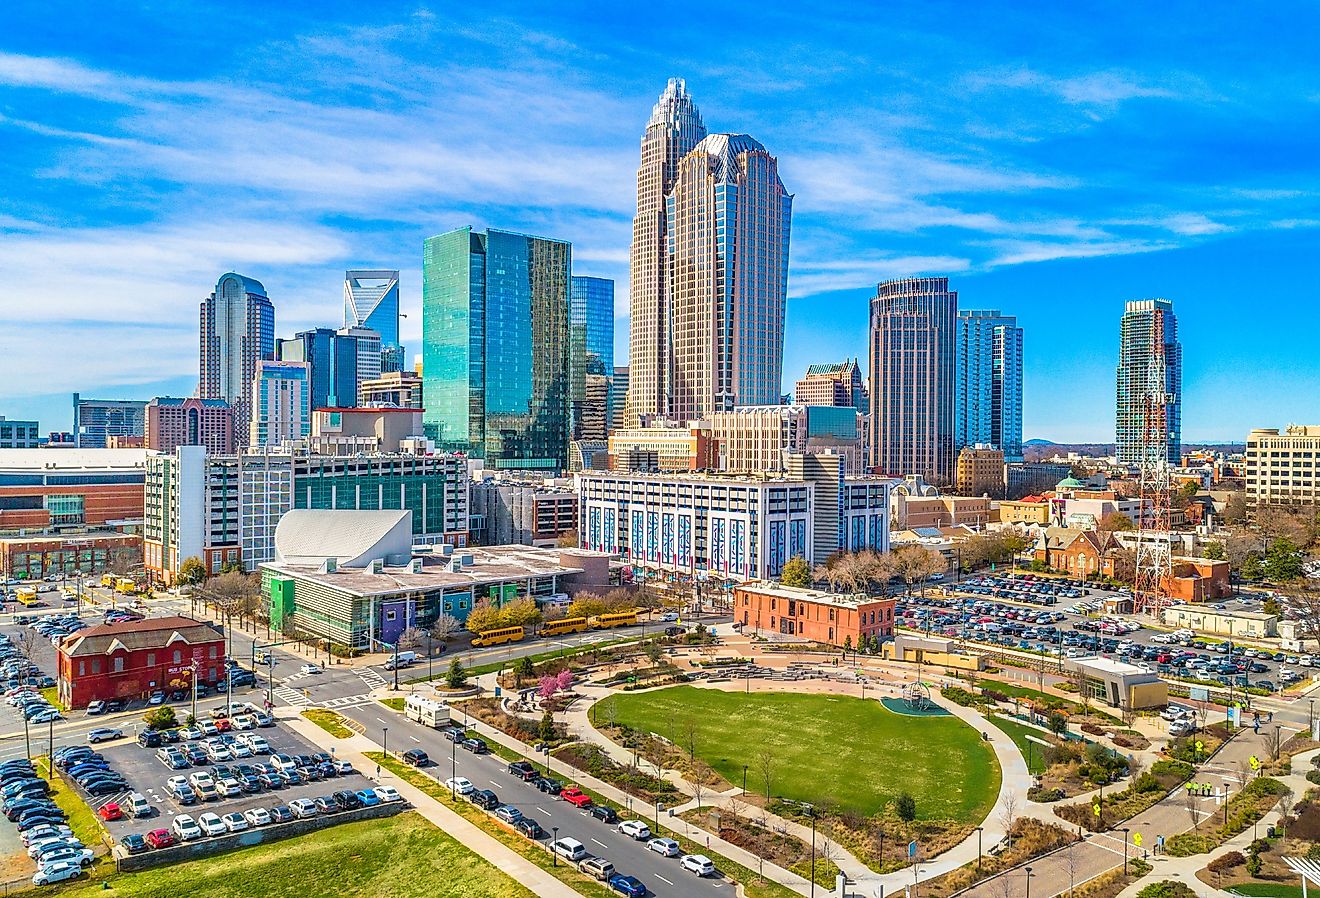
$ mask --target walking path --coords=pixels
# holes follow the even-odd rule
[[[318,746],[325,748],[333,747],[336,757],[348,760],[366,777],[391,784],[426,819],[538,896],[553,898],[584,898],[581,894],[494,838],[416,787],[384,770],[377,774],[377,764],[365,756],[367,751],[379,751],[380,747],[364,736],[358,735],[345,739],[334,738],[323,729],[296,714],[280,714],[288,726]]]

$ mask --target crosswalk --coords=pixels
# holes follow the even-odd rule
[[[369,694],[361,694],[350,696],[340,697],[326,700],[320,703],[320,706],[327,709],[340,709],[360,706],[371,702],[372,700]]]
[[[306,706],[311,704],[311,700],[301,691],[287,686],[280,686],[273,689],[273,696],[278,699],[289,705],[296,706]]]
[[[364,667],[360,668],[353,668],[353,673],[357,676],[371,689],[379,688],[387,685],[387,681],[381,674],[371,667]]]

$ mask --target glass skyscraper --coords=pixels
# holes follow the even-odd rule
[[[349,270],[345,272],[344,287],[344,328],[368,328],[378,333],[381,341],[381,372],[396,372],[404,370],[404,351],[400,343],[399,322],[399,270]]]
[[[425,240],[423,274],[423,388],[426,399],[424,421],[427,435],[442,449],[466,452],[485,459],[489,468],[566,469],[570,426],[570,243],[491,229],[482,234],[467,227]]]
[[[1140,464],[1143,457],[1143,437],[1146,425],[1146,399],[1155,393],[1163,393],[1165,398],[1168,451],[1167,460],[1170,465],[1181,465],[1181,346],[1172,302],[1163,298],[1127,301],[1120,328],[1120,360],[1117,368],[1116,401],[1116,437],[1118,462],[1125,464]],[[1162,369],[1163,383],[1157,378]]]
[[[258,362],[275,358],[275,316],[274,307],[261,282],[232,272],[221,276],[213,293],[202,302],[200,313],[200,362],[198,397],[204,399],[223,399],[234,409],[234,432],[237,440],[246,442],[252,417],[251,398],[252,383]]]
[[[307,363],[310,367],[310,408],[353,407],[357,405],[358,383],[358,341],[354,338],[341,335],[328,328],[317,328],[296,334],[292,339],[278,340],[277,356],[280,361]]]
[[[1022,406],[1023,332],[1014,317],[1001,315],[999,311],[963,310],[957,313],[957,388],[955,434],[955,449],[983,444],[1001,450],[1007,462],[1022,461]]]
[[[570,286],[570,394],[572,406],[572,430],[574,439],[605,439],[605,432],[591,432],[602,428],[591,427],[584,430],[584,420],[608,422],[611,417],[608,395],[602,408],[587,409],[586,404],[598,401],[588,396],[588,376],[606,377],[606,393],[613,376],[614,322],[614,280],[588,276],[572,276]]]
[[[880,473],[893,476],[919,474],[935,484],[949,484],[953,481],[956,375],[956,341],[957,293],[949,291],[947,278],[907,278],[880,283],[871,302],[870,339],[872,462]]]

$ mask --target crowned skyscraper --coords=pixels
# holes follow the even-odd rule
[[[345,272],[344,289],[344,328],[368,328],[380,334],[381,346],[381,370],[386,373],[403,371],[404,362],[399,330],[399,270],[349,270]]]
[[[199,398],[225,400],[233,409],[236,440],[247,441],[251,417],[251,389],[258,361],[273,359],[275,347],[275,317],[274,306],[260,282],[235,273],[227,273],[218,280],[215,291],[202,302],[200,312],[200,345]]]

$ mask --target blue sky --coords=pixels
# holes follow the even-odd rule
[[[640,129],[667,77],[684,76],[710,130],[752,133],[779,157],[782,180],[795,196],[785,372],[789,386],[808,363],[864,354],[868,300],[878,279],[913,274],[949,275],[965,306],[1017,313],[1027,333],[1026,437],[1111,441],[1118,317],[1124,300],[1158,295],[1175,300],[1185,349],[1184,438],[1241,440],[1248,428],[1318,419],[1316,238],[1320,235],[1320,86],[1315,59],[1320,20],[1308,4],[1069,4],[836,3],[802,12],[805,4],[528,5],[297,3],[69,3],[17,0],[0,12],[0,415],[41,417],[43,430],[68,428],[71,391],[107,398],[191,393],[196,381],[197,304],[227,269],[263,280],[276,306],[279,333],[339,322],[344,267],[402,268],[408,351],[420,352],[420,256],[423,237],[469,223],[571,239],[577,272],[618,279],[617,351],[626,355],[627,260]]]

